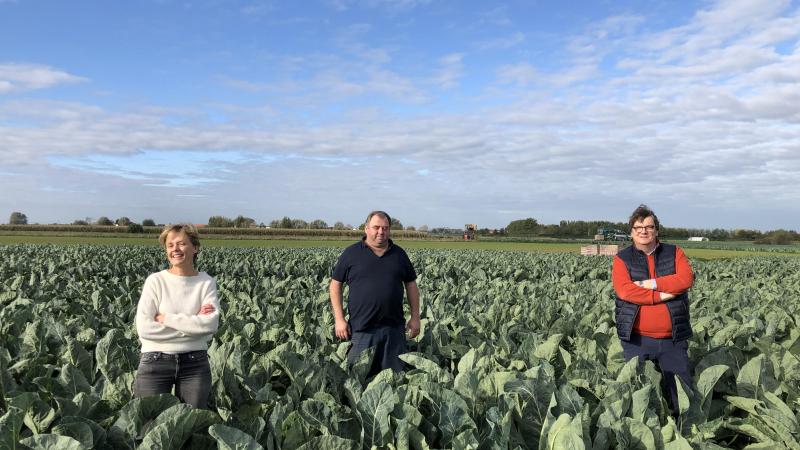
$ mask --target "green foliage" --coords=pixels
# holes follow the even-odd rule
[[[9,218],[9,225],[27,225],[28,221],[27,217],[24,213],[18,212],[12,212]]]
[[[328,227],[327,223],[323,220],[319,219],[316,219],[309,223],[309,228],[314,229],[327,229]]]
[[[234,221],[228,217],[222,216],[211,216],[208,221],[208,226],[211,227],[225,228],[229,228],[234,226]]]
[[[764,236],[755,241],[756,244],[765,245],[787,245],[791,244],[795,241],[800,240],[800,236],[795,231],[776,230],[765,234]]]
[[[145,218],[147,219],[142,220],[142,224],[140,224],[144,227],[152,227],[156,226],[156,224],[154,220],[149,218]]]
[[[255,225],[255,220],[251,218],[240,215],[233,220],[233,226],[236,228],[247,228]]]
[[[535,236],[539,230],[539,225],[535,218],[527,218],[525,219],[511,221],[504,231],[510,236]]]
[[[105,216],[100,216],[95,222],[96,225],[103,226],[110,226],[115,224],[109,219],[109,218]]]
[[[125,216],[118,218],[115,222],[116,225],[121,226],[127,226],[131,224],[132,222],[128,217]]]
[[[127,227],[129,233],[144,233],[144,228],[142,225],[135,223],[130,223]]]
[[[186,448],[299,449],[429,448],[544,449],[579,448],[799,448],[798,401],[800,392],[800,259],[785,257],[692,262],[696,275],[691,304],[695,333],[689,348],[695,386],[681,386],[677,419],[672,418],[659,387],[662,378],[651,362],[624,361],[614,327],[610,259],[563,254],[456,250],[408,250],[418,272],[422,298],[422,332],[403,357],[409,369],[401,375],[386,371],[366,380],[367,357],[349,369],[345,360],[347,345],[335,338],[327,291],[330,271],[340,249],[259,249],[205,248],[198,267],[217,278],[224,317],[209,349],[212,371],[211,411],[191,410],[169,394],[133,400],[131,389],[139,356],[133,318],[144,277],[164,266],[162,249],[155,247],[55,246],[0,246],[0,413],[0,448]]]

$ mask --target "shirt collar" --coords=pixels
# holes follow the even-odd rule
[[[644,253],[648,256],[654,254],[659,247],[660,245],[660,241],[657,241],[656,246],[653,247],[652,251],[648,252],[650,253],[642,251],[642,253]]]
[[[361,248],[366,248],[371,250],[371,249],[366,243],[366,236],[361,237],[360,245],[361,243]],[[393,248],[394,245],[392,239],[388,239],[388,245],[386,249],[386,252]]]

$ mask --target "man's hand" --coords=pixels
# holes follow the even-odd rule
[[[634,284],[645,289],[654,290],[656,289],[656,283],[654,279],[647,279],[649,280],[635,281]]]
[[[207,304],[203,304],[200,309],[198,313],[198,315],[207,315],[211,314],[216,311],[215,307],[211,304]]]
[[[420,332],[420,319],[417,317],[413,317],[406,323],[406,333],[409,338],[414,338],[418,336]]]
[[[350,327],[348,323],[343,320],[335,320],[335,335],[341,339],[346,340],[350,339]]]
[[[663,302],[674,299],[676,295],[668,293],[664,292],[659,292],[661,302],[662,301]]]

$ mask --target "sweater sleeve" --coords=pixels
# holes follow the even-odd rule
[[[209,304],[214,305],[215,311],[210,314],[198,315],[200,314],[164,313],[164,325],[177,331],[184,335],[193,336],[203,336],[213,334],[218,329],[220,314],[220,309],[218,293],[215,280],[212,278],[203,291],[201,305]]]
[[[141,296],[137,306],[137,312],[135,321],[138,337],[153,341],[170,341],[180,336],[179,332],[160,323],[155,320],[155,316],[159,313],[159,294],[153,276],[146,278],[143,288]]]
[[[689,261],[685,254],[681,248],[676,248],[675,261],[676,266],[674,274],[656,278],[656,285],[658,291],[677,295],[685,292],[693,286],[693,272]]]
[[[614,288],[618,297],[630,303],[641,305],[652,305],[659,302],[660,298],[657,292],[636,285],[631,278],[627,268],[621,258],[615,256],[613,261],[612,272],[612,280]]]

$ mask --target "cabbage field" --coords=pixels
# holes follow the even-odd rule
[[[335,339],[327,291],[330,270],[340,249],[203,249],[198,266],[217,278],[224,310],[221,326],[209,351],[213,375],[211,410],[192,410],[169,395],[132,400],[131,387],[138,361],[138,342],[133,324],[136,305],[145,276],[164,267],[162,249],[151,247],[0,245],[0,449],[31,448],[76,449],[82,448],[361,449],[612,449],[800,448],[800,259],[793,257],[749,257],[711,261],[693,261],[697,280],[691,293],[694,334],[689,347],[696,388],[682,390],[677,418],[672,417],[658,388],[660,376],[651,363],[624,362],[614,328],[610,258],[559,254],[465,250],[410,250],[422,296],[423,333],[410,346],[405,374],[385,372],[366,380],[364,359],[349,370],[344,362],[348,344]]]

